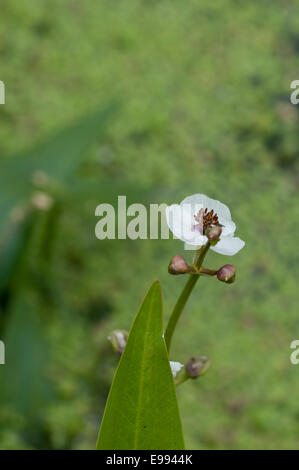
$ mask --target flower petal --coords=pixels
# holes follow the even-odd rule
[[[189,204],[183,205],[174,204],[166,207],[166,220],[169,228],[175,236],[186,243],[193,245],[199,245],[201,246],[205,243],[206,239],[202,234],[194,229],[194,221],[192,209]]]
[[[236,228],[236,224],[231,220],[226,219],[224,220],[219,218],[219,222],[222,226],[222,234],[220,238],[224,237],[232,236],[235,232]]]
[[[239,252],[245,245],[244,241],[237,237],[224,237],[220,239],[220,240],[216,245],[211,247],[212,250],[220,254],[232,256]]]
[[[171,370],[174,378],[175,378],[177,374],[181,369],[183,366],[184,365],[178,362],[170,361]]]
[[[228,206],[217,200],[210,198],[203,194],[196,194],[186,197],[181,203],[181,205],[190,204],[193,212],[196,213],[196,207],[200,206],[205,209],[206,208],[210,211],[213,209],[218,216],[219,222],[222,226],[222,236],[233,235],[236,229],[236,225],[232,220],[230,211]]]
[[[202,235],[200,231],[194,222],[194,217],[200,209],[205,208],[209,211],[213,210],[218,216],[219,222],[222,226],[222,232],[220,240],[216,246],[212,248],[215,251],[224,254],[232,255],[239,251],[244,246],[243,241],[237,238],[233,239],[236,228],[235,224],[232,220],[229,208],[224,204],[203,194],[198,193],[187,197],[182,201],[180,205],[176,204],[167,207],[166,212],[167,223],[170,229],[176,237],[185,242],[189,249],[199,247],[205,244],[207,240],[206,236]]]
[[[220,223],[222,223],[221,220],[224,221],[231,221],[232,219],[231,215],[230,210],[227,205],[217,200],[209,198],[206,195],[207,202],[207,206],[208,210],[212,210],[212,209],[217,213]]]
[[[203,208],[207,207],[207,204],[209,199],[206,195],[202,194],[195,194],[185,198],[181,203],[182,206],[191,206],[191,210],[194,216],[199,210],[201,209],[199,208]]]

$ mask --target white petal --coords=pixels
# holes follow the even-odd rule
[[[232,220],[230,211],[228,207],[223,203],[217,200],[206,197],[207,201],[207,207],[209,211],[213,209],[217,214],[220,222],[221,224],[221,220],[224,221],[230,221]]]
[[[189,245],[190,247],[192,246],[193,248],[186,248],[189,249],[198,249],[200,248],[207,243],[208,239],[207,237],[202,235],[198,232],[196,231],[192,231],[192,235],[188,238],[187,237],[181,240],[185,242],[185,245]]]
[[[176,362],[170,361],[170,363],[171,369],[174,379],[179,371],[180,371],[183,366],[184,365],[178,362]]]
[[[194,245],[187,243],[184,244],[184,250],[199,250],[202,246],[206,244],[207,240],[208,240],[207,237],[204,237],[205,239],[201,245],[197,245],[195,243]]]
[[[167,206],[166,211],[166,220],[169,228],[174,234],[179,239],[183,240],[183,234],[189,229],[191,233],[192,223],[192,215],[186,210],[185,212],[182,206],[177,204],[170,205],[172,206]]]
[[[236,254],[238,252],[245,246],[245,242],[239,238],[237,237],[224,237],[220,239],[220,240],[216,245],[211,247],[212,250],[218,253],[231,256]]]
[[[166,212],[166,217],[167,223],[170,229],[176,237],[183,241],[188,245],[186,249],[195,249],[203,245],[207,242],[207,238],[201,234],[198,230],[195,230],[194,215],[196,215],[201,208],[211,211],[213,209],[218,216],[219,222],[222,226],[222,232],[220,240],[216,246],[212,248],[214,251],[225,254],[234,254],[244,246],[238,238],[231,241],[236,229],[236,225],[232,220],[229,208],[224,204],[203,194],[198,193],[187,197],[182,201],[180,205],[176,204],[167,207]],[[230,242],[224,240],[230,238]]]
[[[194,230],[194,214],[190,205],[188,204],[182,205],[174,204],[166,208],[166,220],[169,228],[175,236],[186,243],[193,245],[199,245],[201,246],[205,243],[206,237],[202,236],[200,232]]]
[[[220,225],[223,225],[222,230],[223,236],[233,235],[236,229],[236,225],[232,220],[230,211],[228,207],[224,204],[217,200],[209,198],[209,197],[203,194],[196,194],[186,197],[181,203],[181,205],[186,204],[190,204],[195,215],[196,211],[196,206],[200,206],[205,209],[206,207],[210,211],[213,209],[218,216]]]
[[[223,237],[231,236],[235,233],[236,227],[235,223],[231,220],[225,219],[226,220],[222,219],[219,218],[219,222],[222,226],[222,234],[220,238]]]
[[[202,194],[195,194],[185,198],[181,203],[181,205],[190,205],[192,210],[193,214],[196,214],[200,208],[204,208],[208,206],[207,205],[209,199],[206,195]]]

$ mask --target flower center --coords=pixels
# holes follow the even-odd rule
[[[214,214],[213,208],[210,212],[207,208],[203,209],[203,208],[198,211],[198,212],[194,217],[194,218],[197,223],[198,224],[194,224],[194,229],[198,231],[203,235],[204,235],[206,230],[210,227],[219,225],[219,221],[218,216],[215,212]]]

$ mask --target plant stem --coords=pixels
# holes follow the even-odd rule
[[[217,270],[213,270],[206,268],[202,267],[200,270],[200,274],[204,274],[209,276],[213,276],[217,274],[218,271]]]
[[[182,312],[193,289],[200,275],[196,274],[190,274],[189,278],[179,298],[178,299],[173,311],[168,322],[167,327],[165,333],[165,337],[166,345],[169,352],[170,349],[171,341],[177,324]],[[205,246],[201,248],[198,258],[195,264],[199,270],[210,247],[210,241]]]

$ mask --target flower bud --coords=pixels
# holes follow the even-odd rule
[[[214,226],[212,226],[206,229],[205,234],[208,238],[211,243],[217,243],[219,239],[222,232],[222,230],[220,226],[216,225]]]
[[[180,274],[184,274],[188,272],[190,272],[190,268],[183,257],[179,255],[175,255],[171,260],[168,267],[168,272],[171,274],[175,275]]]
[[[219,280],[226,283],[233,283],[235,280],[236,274],[236,270],[235,266],[231,264],[227,264],[220,268],[217,272],[217,276],[218,280]]]
[[[127,340],[128,336],[128,332],[124,330],[114,330],[108,337],[108,339],[111,343],[114,350],[120,355],[121,355],[125,347]]]
[[[189,379],[195,379],[200,376],[205,374],[209,367],[211,362],[209,358],[205,356],[200,356],[196,358],[192,357],[185,365],[185,366],[180,368],[174,377],[175,385],[179,385],[183,383]]]
[[[194,379],[206,373],[206,372],[210,366],[211,361],[208,357],[204,356],[199,356],[198,358],[192,357],[187,363],[185,367],[188,374],[190,378]]]

